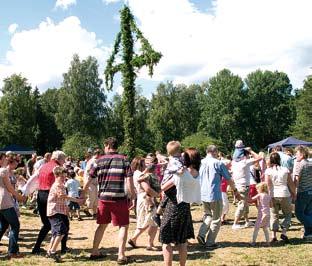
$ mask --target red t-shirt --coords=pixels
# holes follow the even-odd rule
[[[228,183],[227,185],[227,180],[223,177],[222,176],[221,185],[221,192],[227,192],[227,187]]]
[[[54,177],[53,171],[54,167],[58,166],[59,164],[57,161],[53,160],[51,160],[51,161],[45,164],[40,168],[38,180],[39,180],[39,190],[50,190],[51,187],[55,180],[55,175]]]

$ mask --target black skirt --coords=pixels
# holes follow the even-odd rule
[[[194,238],[194,230],[192,222],[192,218],[190,208],[190,204],[188,203],[182,202],[178,204],[176,198],[176,187],[172,187],[166,194],[168,196],[168,200],[161,222],[159,237],[159,241],[164,244],[171,244],[169,243],[177,244],[181,244],[186,243],[186,239]]]

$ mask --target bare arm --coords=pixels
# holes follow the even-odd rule
[[[267,183],[269,191],[269,194],[271,194],[271,192],[273,189],[273,184],[271,179],[269,175],[265,175],[265,182]]]
[[[16,192],[10,181],[8,176],[4,176],[3,178],[3,182],[9,193],[11,193],[18,201],[22,201],[26,198],[22,196],[17,192]]]
[[[147,182],[143,181],[144,182],[140,182],[142,183],[140,184],[143,189],[149,196],[153,197],[157,197],[160,195],[154,190],[153,190]]]
[[[241,197],[237,190],[235,186],[235,184],[232,178],[227,180],[228,184],[232,189],[234,193],[236,198],[239,200],[241,199]]]
[[[127,189],[130,194],[131,195],[129,195],[131,199],[135,199],[136,195],[134,187],[133,179],[132,176],[131,177],[127,177],[125,181],[126,181],[126,183]]]
[[[172,178],[168,180],[165,184],[161,185],[161,189],[162,191],[166,191],[172,187],[174,186],[174,182],[173,178]]]
[[[288,174],[287,181],[288,187],[292,195],[295,195],[296,193],[296,186],[294,182],[291,177],[291,174]]]

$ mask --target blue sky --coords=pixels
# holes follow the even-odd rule
[[[141,85],[146,96],[150,95],[160,81],[171,80],[176,83],[200,83],[224,68],[228,68],[234,73],[244,78],[249,73],[257,69],[280,70],[288,74],[294,86],[300,88],[305,77],[310,74],[312,43],[312,20],[310,13],[312,9],[312,1],[306,0],[200,0],[127,0],[139,26],[152,45],[164,55],[156,69],[154,77],[150,78],[144,68],[139,74],[137,83]],[[3,78],[16,72],[25,76],[33,86],[38,86],[41,91],[53,86],[60,86],[63,73],[67,71],[72,54],[77,53],[83,58],[89,55],[95,56],[99,62],[101,74],[119,28],[118,13],[125,1],[107,0],[0,0],[0,86]],[[115,91],[122,92],[120,84],[117,80]]]

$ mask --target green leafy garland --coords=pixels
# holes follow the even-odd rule
[[[147,66],[149,70],[149,75],[152,76],[154,67],[159,61],[162,56],[161,53],[155,51],[141,32],[136,25],[134,18],[127,6],[124,6],[120,12],[121,16],[121,31],[117,34],[112,53],[107,61],[107,65],[104,72],[105,76],[105,83],[108,90],[111,90],[113,86],[114,77],[117,72],[121,72],[122,76],[122,85],[124,89],[123,96],[123,102],[122,106],[123,110],[123,121],[125,133],[125,144],[128,156],[131,160],[135,154],[135,118],[134,120],[135,112],[135,82],[136,74],[142,66]],[[135,36],[137,41],[141,43],[140,53],[138,56],[134,51],[134,36]],[[120,50],[120,43],[122,46],[122,62],[118,64],[114,64],[117,56]]]

